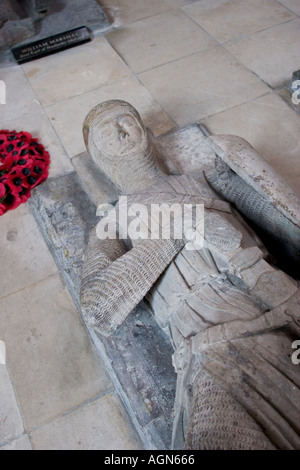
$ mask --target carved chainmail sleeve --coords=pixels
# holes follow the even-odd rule
[[[98,240],[95,227],[91,233],[84,261],[80,296],[83,315],[89,326],[96,327],[100,334],[108,336],[114,332],[122,323],[128,315],[142,299],[184,245],[183,240],[150,240],[144,240],[138,245],[126,252],[125,247],[120,240]]]
[[[216,159],[216,169],[204,172],[208,182],[214,190],[225,198],[225,200],[235,205],[240,212],[250,220],[259,226],[272,238],[279,240],[282,246],[292,258],[299,259],[300,253],[300,230],[264,197],[257,192],[239,176],[226,165],[218,156]]]
[[[191,417],[186,434],[184,449],[189,450],[224,450],[228,449],[233,450],[275,450],[276,448],[253,418],[246,412],[242,405],[238,402],[217,383],[203,370],[199,370],[194,384],[194,388],[197,392],[193,398]]]

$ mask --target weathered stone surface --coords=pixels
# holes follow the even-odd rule
[[[95,205],[97,208],[99,204],[109,203],[113,203],[117,201],[119,194],[114,185],[108,181],[106,177],[101,173],[87,152],[84,152],[75,156],[70,160],[77,174],[80,175],[80,182],[87,194]]]
[[[174,399],[175,401],[176,376],[171,360],[173,349],[168,338],[158,326],[154,318],[145,304],[141,303],[112,337],[106,338],[90,330],[98,349],[105,360],[108,370],[113,378],[118,391],[126,406],[146,448],[159,449],[168,449],[171,445]]]
[[[210,145],[206,137],[209,135],[206,129],[201,126],[195,124],[186,127],[171,131],[157,138],[154,143],[157,148],[159,162],[164,165],[169,174],[187,174],[195,171],[211,169],[214,164],[215,154]]]
[[[10,4],[9,4],[8,0],[4,0],[1,2],[0,11],[0,29],[4,24],[5,22],[18,19],[18,16],[16,12],[12,9]]]
[[[34,35],[34,24],[32,18],[25,18],[27,19],[15,20],[6,21],[0,31],[0,47],[10,46],[9,47],[22,42],[30,38]]]
[[[36,189],[34,195],[29,202],[40,225],[47,243],[66,283],[78,307],[78,298],[80,286],[80,278],[84,248],[87,242],[90,230],[95,225],[97,221],[95,208],[84,191],[82,190],[75,172],[47,181]]]
[[[29,12],[35,12],[40,14],[45,13],[46,13],[48,9],[51,2],[48,0],[25,0],[25,2],[24,2]]]

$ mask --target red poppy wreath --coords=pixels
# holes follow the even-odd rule
[[[50,158],[49,154],[42,145],[27,132],[20,132],[4,130],[0,130],[0,216],[4,214],[6,211],[15,209],[22,203],[26,202],[31,196],[31,190],[38,185],[47,179],[50,162]]]

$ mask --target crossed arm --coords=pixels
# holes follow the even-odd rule
[[[155,282],[171,262],[176,255],[184,246],[184,240],[162,239],[154,240],[150,239],[144,240],[138,245],[127,251],[121,240],[113,240],[109,239],[103,240],[98,239],[95,227],[91,233],[84,261],[80,296],[83,315],[87,323],[98,330],[104,336],[109,336],[120,326],[129,314],[144,297]]]
[[[186,239],[162,239],[164,238],[142,240],[139,244],[128,251],[122,241],[118,239],[98,239],[95,227],[91,232],[86,252],[83,266],[80,298],[83,316],[88,325],[96,328],[104,336],[109,336],[119,327],[130,313],[145,296],[153,285],[186,243]],[[194,197],[165,193],[159,193],[155,195],[146,193],[142,195],[144,202],[154,202],[156,197],[159,202],[163,200],[172,203],[176,202],[182,204],[189,202],[194,204],[204,202],[208,205],[213,205],[214,201],[207,201],[200,197]],[[135,202],[134,196],[130,199],[130,203]]]

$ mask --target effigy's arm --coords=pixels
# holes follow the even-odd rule
[[[259,317],[251,321],[239,321],[233,322],[220,326],[220,332],[217,334],[217,326],[213,333],[217,335],[221,334],[224,340],[240,337],[258,334],[284,327],[287,327],[296,334],[300,334],[300,293],[299,282],[293,279],[280,269],[276,269],[263,258],[263,253],[257,248],[250,248],[246,249],[240,249],[229,262],[228,273],[235,284],[241,281],[248,294],[260,304],[262,309],[265,313]]]
[[[192,338],[192,346],[194,354],[198,354],[221,343],[226,343],[226,342],[266,333],[283,327],[290,328],[296,335],[300,333],[300,316],[299,312],[300,300],[300,290],[298,290],[289,300],[269,311],[257,318],[249,320],[235,320],[221,325],[213,326],[199,333]]]
[[[83,266],[80,297],[83,315],[85,320],[89,326],[96,327],[100,334],[107,336],[111,335],[123,322],[130,313],[144,297],[152,286],[184,245],[184,241],[170,239],[144,240],[127,252],[121,240],[113,239],[100,240],[97,236],[96,229],[92,229]]]
[[[245,140],[235,136],[215,136],[209,138],[212,149],[216,152],[215,168],[204,171],[205,177],[211,187],[227,201],[231,203],[245,216],[263,230],[266,235],[280,242],[280,248],[290,260],[299,264],[300,249],[299,200],[290,187],[284,183],[271,167]]]

